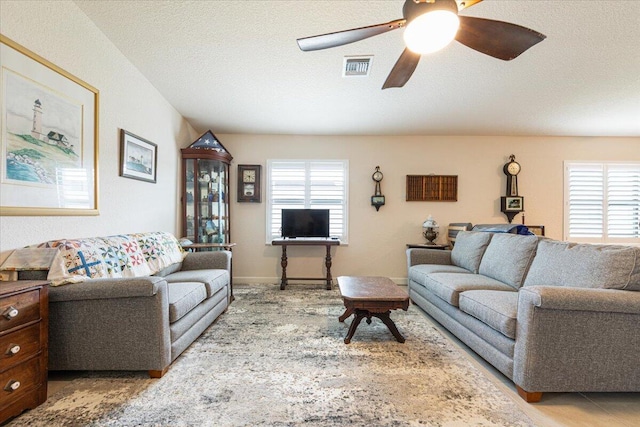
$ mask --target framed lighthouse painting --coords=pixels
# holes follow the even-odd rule
[[[98,116],[99,94],[98,90],[15,42],[0,34],[0,97],[1,101],[0,140],[0,215],[21,215],[44,216],[71,215],[98,215],[98,179],[97,172],[98,150]]]

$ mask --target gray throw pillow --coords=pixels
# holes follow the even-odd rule
[[[447,232],[449,244],[453,247],[455,244],[457,234],[461,231],[467,231],[472,229],[472,223],[450,223],[448,226],[448,230]]]
[[[478,273],[481,260],[486,249],[492,237],[492,233],[467,231],[460,231],[456,237],[456,243],[451,253],[451,258],[452,264],[466,269],[474,273]]]
[[[536,248],[538,244],[538,237],[534,235],[522,235],[503,233],[496,233],[493,237],[484,254],[479,269],[479,273],[502,282],[516,289],[521,288],[528,270],[536,253]]]
[[[640,291],[640,248],[628,246],[600,245],[580,244],[547,240],[540,240],[537,252],[523,286],[531,286],[542,285],[593,288],[631,290]]]

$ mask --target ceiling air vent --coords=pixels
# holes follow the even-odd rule
[[[344,57],[343,70],[343,77],[368,77],[373,57],[371,56],[360,56],[356,57],[350,56],[352,57]]]

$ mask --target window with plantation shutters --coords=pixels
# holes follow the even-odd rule
[[[640,244],[640,163],[599,163],[565,162],[565,240],[599,243],[633,243]]]
[[[344,160],[267,160],[267,242],[270,243],[273,239],[281,237],[281,209],[309,208],[314,209],[330,209],[330,236],[339,238],[343,244],[348,242],[348,210],[347,206],[348,196],[348,161]]]

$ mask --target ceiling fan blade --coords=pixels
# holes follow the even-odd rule
[[[460,16],[460,27],[456,36],[456,40],[469,47],[480,52],[499,59],[506,60],[512,60],[531,47],[545,39],[546,36],[533,30],[517,25],[505,22],[474,17]]]
[[[395,87],[403,87],[412,75],[418,65],[421,55],[413,52],[407,48],[405,49],[394,66],[381,89],[385,89]]]
[[[297,43],[302,51],[311,51],[341,46],[358,41],[393,30],[403,27],[406,21],[405,19],[400,19],[385,23],[364,27],[352,29],[331,33],[297,39]]]
[[[482,1],[483,0],[456,0],[458,7],[458,11],[468,8]]]

